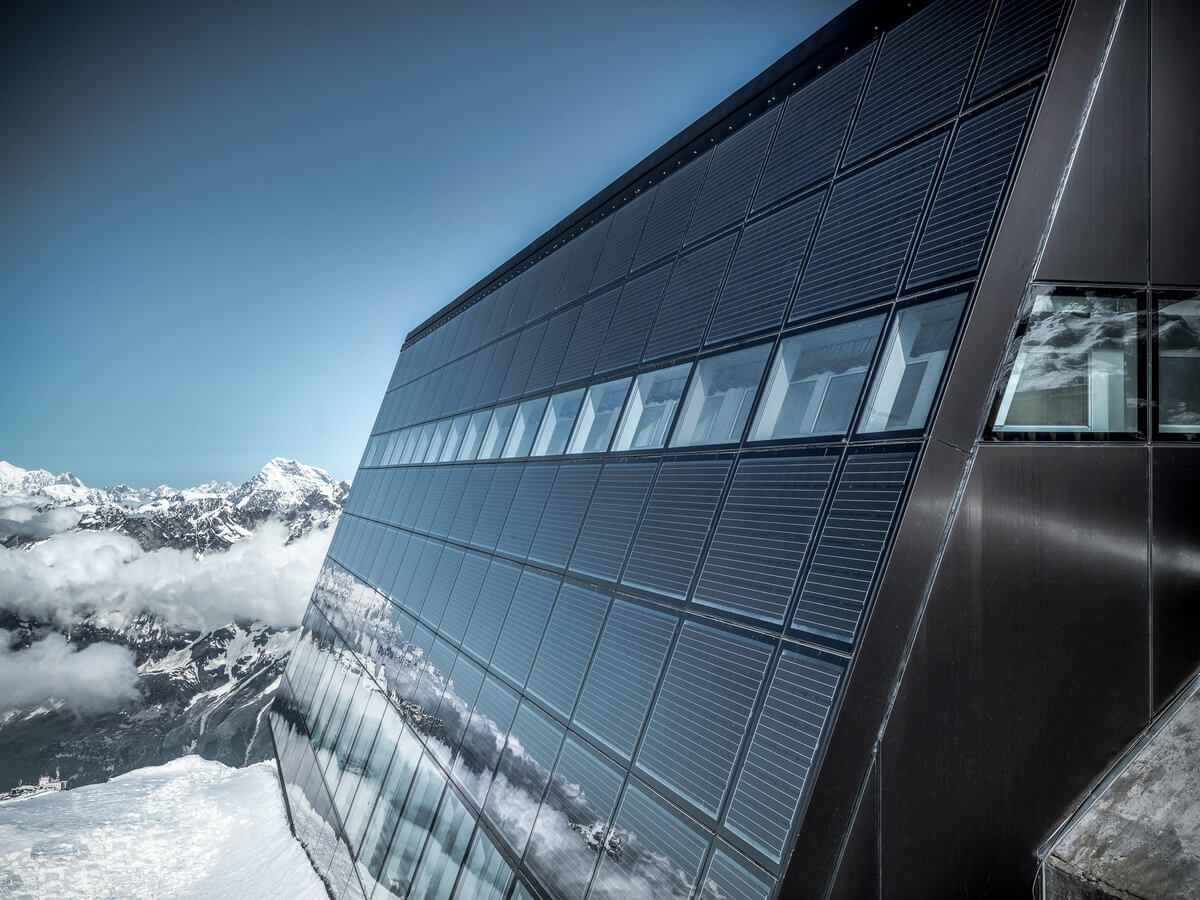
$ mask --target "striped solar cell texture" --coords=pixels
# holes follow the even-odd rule
[[[784,649],[781,655],[746,751],[743,764],[734,787],[725,820],[726,827],[777,862],[782,861],[792,824],[806,791],[818,744],[828,718],[842,670],[840,665]]]
[[[635,527],[657,469],[657,462],[644,463],[611,463],[606,465],[599,479],[570,562],[570,569],[578,573],[611,581],[617,580],[631,541]]]
[[[630,202],[615,212],[595,271],[592,278],[590,289],[594,290],[628,274],[654,195],[653,189]]]
[[[707,462],[664,462],[652,491],[622,579],[623,583],[661,593],[682,600],[686,595],[715,514],[731,463],[727,460]]]
[[[683,237],[705,174],[705,170],[712,154],[706,153],[683,167],[660,184],[642,234],[633,265],[635,270],[677,251],[683,242]]]
[[[583,303],[567,349],[562,358],[557,380],[558,384],[565,384],[592,375],[606,338],[620,294],[620,288],[614,288]]]
[[[772,136],[780,114],[780,107],[776,107],[737,131],[717,145],[693,216],[687,230],[687,243],[692,243],[730,224],[744,219]]]
[[[754,201],[754,210],[761,209],[833,174],[867,70],[876,47],[873,42],[799,90],[788,98]]]
[[[774,880],[754,868],[737,854],[720,844],[714,853],[703,882],[699,900],[769,900]]]
[[[834,637],[847,642],[853,640],[914,460],[914,453],[863,453],[850,456],[839,479],[799,600],[791,627]]]
[[[523,271],[517,280],[517,287],[504,324],[504,331],[508,332],[521,327],[528,319],[529,312],[541,273],[541,263],[536,263]]]
[[[770,645],[690,622],[683,626],[647,726],[636,762],[638,769],[669,786],[715,821],[724,797],[771,654]]]
[[[597,265],[612,218],[607,218],[591,226],[572,241],[573,252],[559,291],[558,307],[578,299],[586,294]]]
[[[934,137],[836,183],[829,204],[822,220],[813,249],[800,283],[789,321],[793,321],[895,294],[902,270],[946,139],[944,134]]]
[[[528,692],[565,721],[569,720],[606,613],[608,602],[607,596],[584,586],[567,582],[561,588],[529,678]]]
[[[756,220],[746,226],[718,301],[705,343],[708,344],[769,328],[778,327],[782,320],[823,199],[823,193],[814,195]]]
[[[965,83],[981,39],[991,0],[939,0],[886,34],[855,122],[846,156],[846,163],[851,164],[957,112],[964,92]]]
[[[497,465],[472,534],[471,542],[474,546],[487,550],[494,549],[506,521],[509,510],[523,474],[524,467],[518,464]]]
[[[533,464],[526,467],[506,517],[496,548],[500,552],[510,556],[525,558],[536,533],[537,527],[557,473],[557,467],[553,464]]]
[[[973,85],[971,100],[980,99],[1044,67],[1048,61],[1065,0],[1001,0],[998,13],[987,43],[980,68]]]
[[[524,393],[534,393],[553,386],[580,313],[579,307],[575,307],[557,314],[549,319],[543,336],[524,388]]]
[[[717,524],[692,601],[742,614],[773,624],[782,624],[824,498],[830,484],[836,459],[828,456],[744,460],[739,463]]]
[[[940,181],[927,223],[922,233],[908,282],[909,288],[951,276],[976,271],[981,263],[985,243],[1011,170],[1034,94],[1029,91],[963,122],[953,144],[946,169]]]
[[[676,262],[644,354],[644,359],[648,360],[695,348],[701,341],[737,238],[737,234],[730,234],[682,255]]]
[[[530,671],[560,583],[559,579],[530,569],[524,569],[516,587],[510,607],[497,640],[490,664],[491,668],[519,688],[523,687]]]
[[[499,634],[521,575],[521,568],[514,564],[494,559],[485,578],[463,640],[462,646],[486,664],[490,661]]]
[[[575,711],[573,727],[591,738],[627,763],[641,731],[677,622],[676,617],[616,599],[605,625]]]
[[[523,393],[527,379],[534,363],[536,355],[546,329],[546,322],[540,322],[523,330],[519,335],[515,351],[509,364],[499,396],[500,400],[515,398]]]
[[[600,470],[600,464],[565,465],[560,468],[537,529],[529,555],[531,561],[561,569],[565,567],[579,532],[581,524]]]
[[[671,264],[665,264],[624,283],[608,333],[605,337],[595,365],[596,375],[639,363],[642,357],[644,347],[672,269]]]

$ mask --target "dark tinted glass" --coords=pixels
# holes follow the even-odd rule
[[[525,329],[520,333],[517,346],[509,366],[498,398],[503,400],[518,396],[524,392],[524,388],[546,329],[546,322],[540,322]]]
[[[535,361],[526,383],[525,393],[533,393],[554,385],[559,368],[563,361],[565,352],[580,312],[579,308],[575,307],[557,314],[550,319]]]

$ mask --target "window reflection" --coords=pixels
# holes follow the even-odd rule
[[[594,385],[589,388],[578,418],[568,452],[573,453],[600,452],[607,449],[627,392],[630,378],[623,378],[615,381]]]
[[[427,452],[436,426],[433,422],[421,427],[416,439],[411,457],[411,461],[415,464],[419,464],[424,461]]]
[[[725,443],[739,441],[755,398],[770,347],[765,344],[702,360],[698,365],[671,446],[682,446],[707,443]]]
[[[662,447],[664,443],[685,385],[692,364],[686,363],[669,368],[639,375],[629,396],[612,449],[616,451]]]
[[[1200,295],[1183,298],[1164,298],[1158,303],[1156,378],[1158,397],[1158,431],[1165,433],[1200,433]]]
[[[450,429],[450,420],[442,420],[436,424],[431,440],[423,462],[430,463],[438,461]]]
[[[879,316],[793,336],[783,341],[771,367],[763,400],[752,431],[751,440],[764,440],[822,435],[840,435],[848,430],[884,320]]]
[[[439,461],[444,462],[453,461],[456,457],[460,447],[470,419],[469,415],[465,414],[455,418],[451,424]]]
[[[478,452],[491,417],[491,410],[484,410],[471,415],[467,425],[462,443],[457,455],[458,460],[469,460],[478,458]]]
[[[531,455],[536,456],[562,454],[565,450],[567,442],[584,394],[584,389],[580,388],[553,396],[549,402],[532,448]]]
[[[539,398],[521,403],[516,414],[502,454],[504,458],[520,457],[529,455],[546,403],[546,398]]]
[[[966,298],[966,294],[900,310],[889,331],[860,428],[861,434],[923,428],[934,399]]]
[[[1137,362],[1138,304],[1135,297],[1101,296],[1075,289],[1035,286],[1028,318],[1014,356],[1007,366],[1007,376],[995,413],[993,427],[996,432],[1052,432],[1059,431],[1105,433],[1138,431],[1138,391]]]
[[[490,459],[498,456],[506,438],[516,413],[516,403],[495,410],[485,432],[483,440],[476,458],[481,459]]]

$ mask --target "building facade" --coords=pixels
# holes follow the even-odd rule
[[[413,332],[402,348],[270,719],[293,827],[335,898],[690,898],[1014,896],[1035,884],[1042,843],[1193,675],[1200,658],[1196,510],[1200,419],[1200,304],[1197,65],[1185,42],[1200,20],[1183,0],[937,0],[927,4],[862,0]]]

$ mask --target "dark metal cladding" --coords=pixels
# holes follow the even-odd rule
[[[1159,711],[1200,667],[1200,601],[1198,568],[1200,533],[1196,512],[1200,501],[1200,447],[1159,447],[1151,449],[1153,506],[1152,529],[1153,546],[1152,557],[1154,696],[1155,712]]]

